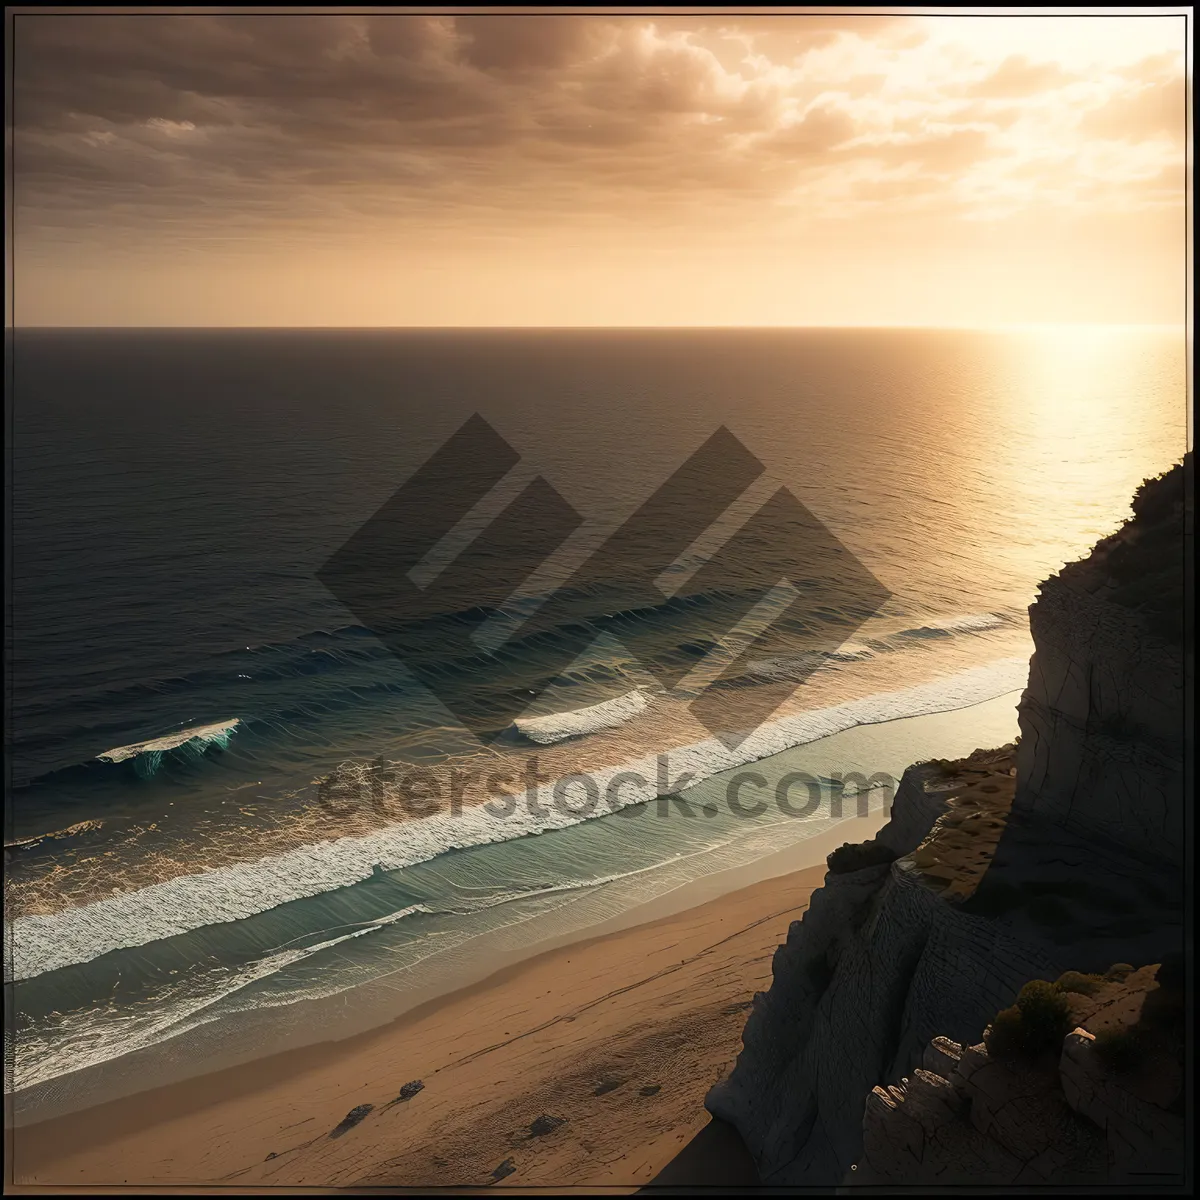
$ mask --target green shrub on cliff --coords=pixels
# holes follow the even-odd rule
[[[1188,483],[1192,462],[1190,450],[1183,461],[1157,478],[1145,480],[1132,500],[1133,518],[1115,535],[1104,554],[1104,567],[1115,587],[1109,598],[1117,604],[1139,611],[1152,631],[1170,641],[1181,641],[1184,633],[1184,563],[1185,529],[1190,517],[1192,498]]]
[[[1059,991],[1076,993],[1089,996],[1095,993],[1103,982],[1103,978],[1093,974],[1086,974],[1076,971],[1067,971],[1056,981],[1055,986]]]
[[[1018,996],[1017,1003],[1027,1035],[1034,1046],[1058,1047],[1071,1027],[1069,1002],[1053,985],[1043,980],[1033,980],[1024,986]]]
[[[1000,1058],[1010,1057],[1024,1052],[1025,1040],[1020,1011],[1015,1005],[999,1011],[989,1027],[985,1032],[984,1040],[990,1056]]]
[[[873,866],[889,864],[898,857],[896,852],[874,839],[858,844],[847,843],[836,849],[827,856],[827,865],[829,872],[836,874],[849,873]]]
[[[1182,461],[1158,477],[1143,481],[1132,501],[1133,516],[1115,532],[1100,542],[1086,559],[1064,566],[1061,576],[1092,592],[1101,592],[1108,601],[1138,613],[1147,629],[1161,638],[1178,644],[1185,636],[1185,536],[1192,519],[1193,501],[1191,482],[1192,454],[1190,450]]]
[[[1034,1058],[1059,1049],[1071,1025],[1069,1002],[1056,985],[1044,980],[1032,980],[1022,988],[1014,1005],[998,1013],[985,1035],[985,1041],[989,1054],[999,1058],[1012,1057]]]

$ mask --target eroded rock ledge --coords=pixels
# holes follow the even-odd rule
[[[1183,1180],[1185,1127],[1181,1103],[1183,1077],[1181,1060],[1161,1039],[1142,1046],[1119,1070],[1106,1060],[1096,1036],[1136,1028],[1143,1001],[1158,988],[1155,965],[1101,986],[1099,997],[1071,996],[1073,1013],[1081,1022],[1063,1041],[1058,1061],[1032,1062],[996,1057],[983,1042],[967,1049],[941,1036],[926,1046],[921,1066],[894,1085],[874,1087],[868,1096],[863,1121],[863,1153],[844,1181],[858,1188],[874,1185],[1178,1185]]]
[[[978,753],[960,764],[930,763],[908,769],[897,791],[891,819],[876,838],[898,854],[895,862],[830,874],[775,955],[773,988],[757,996],[743,1036],[744,1048],[734,1070],[707,1098],[709,1111],[739,1128],[766,1184],[835,1183],[860,1156],[862,1100],[880,1080],[904,1076],[927,1043],[938,1034],[973,1042],[993,1014],[1031,977],[1062,972],[1053,948],[1012,936],[995,921],[966,912],[952,897],[972,893],[979,865],[962,846],[964,825],[1002,823],[1004,791],[1011,797],[1014,747]],[[951,848],[943,863],[933,853],[939,844]]]

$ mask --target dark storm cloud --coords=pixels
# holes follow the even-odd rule
[[[18,27],[17,118],[19,125],[51,124],[69,114],[84,114],[116,123],[159,117],[235,122],[245,108],[305,105],[336,107],[347,116],[427,117],[452,116],[479,111],[484,99],[465,72],[454,72],[452,62],[437,59],[437,50],[453,45],[453,30],[422,19],[392,19],[387,25],[404,34],[385,39],[386,51],[377,52],[379,21],[371,28],[349,16],[211,17],[186,15],[174,17],[21,17]]]

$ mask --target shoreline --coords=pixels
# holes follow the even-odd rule
[[[491,940],[490,934],[470,948],[451,969],[427,973],[426,982],[417,984],[409,971],[381,975],[343,990],[272,1007],[263,1006],[228,1015],[168,1038],[8,1094],[10,1123],[21,1129],[144,1092],[238,1066],[258,1057],[302,1051],[315,1044],[342,1044],[346,1039],[384,1028],[408,1012],[455,993],[505,969],[560,947],[573,945],[664,918],[767,879],[822,863],[827,852],[846,841],[856,842],[871,837],[888,818],[887,806],[871,808],[866,817],[848,817],[821,831],[749,860],[702,872],[614,913],[593,912],[590,919],[517,945]],[[966,709],[891,722],[873,727],[871,761],[909,762],[915,757],[969,752],[980,744],[1001,743],[1011,737],[1012,703],[1000,698]],[[866,729],[836,735],[824,743],[831,749],[848,737],[860,740]],[[795,765],[791,750],[777,765],[780,771]]]
[[[252,1010],[221,1023],[225,1044],[217,1050],[201,1044],[211,1027],[203,1026],[172,1039],[6,1095],[12,1129],[26,1130],[60,1120],[71,1119],[154,1092],[195,1084],[219,1074],[270,1061],[282,1062],[322,1047],[335,1054],[348,1043],[380,1035],[411,1016],[519,970],[524,966],[573,947],[582,947],[709,906],[717,906],[732,895],[794,873],[824,867],[825,856],[843,842],[868,839],[889,819],[886,809],[872,809],[866,817],[850,817],[819,836],[800,841],[761,858],[700,876],[603,920],[511,950],[489,949],[450,985],[438,983],[399,994],[382,978],[328,996],[298,1001],[281,1008]],[[66,1091],[89,1098],[78,1104],[50,1098],[28,1105],[30,1098]],[[337,1022],[340,1031],[333,1037],[314,1037],[314,1033]],[[262,1036],[269,1035],[274,1046],[267,1055],[261,1055]],[[143,1080],[158,1075],[168,1076],[148,1085]],[[180,1066],[188,1073],[172,1077],[172,1069]]]
[[[500,967],[485,977],[410,1009],[383,1027],[254,1060],[89,1108],[10,1131],[18,1187],[162,1185],[321,1186],[392,1182],[397,1186],[483,1186],[506,1157],[521,1158],[524,1179],[635,1188],[651,1180],[708,1121],[702,1097],[736,1057],[750,996],[770,980],[771,957],[826,875],[824,860],[803,867],[777,860],[778,872],[713,898],[674,895],[683,906],[616,929],[591,928],[588,935]],[[556,1107],[574,1109],[551,1134],[513,1139],[500,1131],[493,1146],[483,1132],[529,1113],[525,1126]],[[337,1139],[328,1136],[346,1114],[364,1102],[375,1106],[368,1120]],[[612,1139],[627,1166],[593,1163],[596,1138]],[[426,1085],[413,1099],[384,1107],[414,1078]],[[387,1133],[404,1116],[403,1147]],[[415,1137],[423,1121],[430,1126],[428,1144]],[[878,823],[874,815],[850,823]]]
[[[648,802],[666,793],[658,781],[667,760],[671,775],[690,774],[696,783],[860,728],[964,711],[1021,689],[1027,658],[1009,653],[942,674],[920,671],[900,688],[888,686],[890,662],[861,664],[850,690],[831,691],[812,707],[817,682],[809,680],[804,708],[784,706],[734,750],[675,713],[668,723],[661,699],[635,722],[546,746],[508,747],[502,766],[533,762],[544,773],[536,787],[486,793],[454,809],[454,768],[417,768],[412,776],[433,788],[424,812],[393,811],[382,821],[362,777],[357,779],[354,801],[339,797],[334,815],[339,828],[330,828],[331,811],[322,805],[289,820],[284,830],[265,826],[246,847],[236,838],[230,856],[163,877],[140,874],[155,857],[120,866],[129,876],[105,874],[106,888],[115,878],[119,886],[102,894],[68,895],[57,877],[49,891],[44,876],[15,863],[9,886],[10,925],[19,936],[8,966],[17,981],[89,961],[103,953],[137,948],[147,927],[160,940],[366,881],[377,863],[390,871],[432,860],[449,845],[481,845],[577,824],[582,818],[557,801],[553,781],[587,773],[604,792],[614,778],[636,773],[641,785],[618,789],[614,810]],[[316,848],[325,855],[320,880],[307,878]],[[497,819],[487,808],[499,800],[511,801],[510,811]],[[243,880],[252,874],[258,899],[249,905]],[[191,914],[185,922],[164,916],[179,909]],[[477,783],[482,770],[471,770],[463,776]],[[503,836],[496,837],[497,821],[504,821]],[[282,839],[259,845],[255,838]]]

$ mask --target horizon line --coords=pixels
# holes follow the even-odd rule
[[[635,325],[605,324],[550,325],[452,324],[423,325],[413,324],[330,325],[318,324],[248,324],[230,325],[200,324],[110,325],[96,324],[6,323],[6,333],[40,330],[47,331],[284,331],[295,330],[318,331],[449,331],[453,332],[476,331],[620,331],[817,330],[867,330],[1016,331],[1093,329],[1187,330],[1189,319],[1172,322],[1065,321],[946,324],[931,323],[899,324],[879,322],[857,324],[827,323],[752,323]]]

